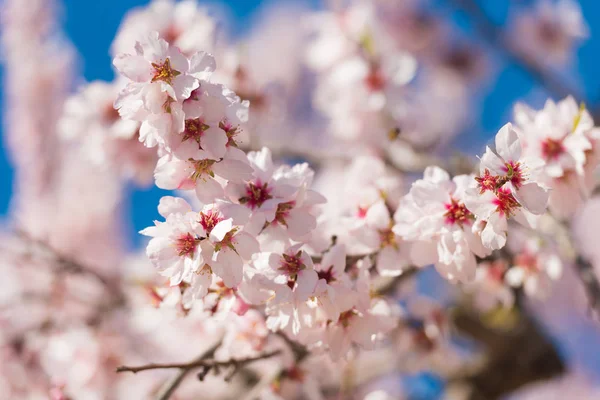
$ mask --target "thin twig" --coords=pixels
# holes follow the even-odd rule
[[[157,396],[157,400],[168,400],[188,374],[191,372],[192,368],[182,368],[178,374],[174,376],[172,380],[168,381],[161,390]],[[222,343],[222,340],[220,340],[193,361],[199,361],[203,360],[207,358],[213,357],[215,352]]]
[[[228,360],[222,361],[211,359],[208,360],[204,358],[195,360],[187,363],[153,363],[135,367],[121,366],[116,369],[116,372],[130,372],[135,373],[148,370],[159,369],[187,369],[206,368],[210,369],[231,367],[238,368],[252,362],[264,359],[267,359],[280,354],[282,350],[276,350],[256,356],[239,359],[232,358]]]

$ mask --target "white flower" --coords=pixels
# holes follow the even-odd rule
[[[306,175],[309,171],[301,172],[297,169],[288,171],[283,167],[275,168],[271,157],[271,153],[266,147],[259,152],[248,152],[248,159],[254,171],[253,178],[242,184],[231,182],[226,186],[226,193],[231,200],[244,205],[252,211],[252,216],[247,228],[248,232],[257,234],[264,228],[266,223],[270,223],[275,219],[279,204],[294,201],[301,185],[306,179]]]
[[[170,285],[176,285],[184,280],[192,285],[193,297],[199,298],[206,294],[208,287],[212,281],[212,272],[223,280],[224,284],[230,288],[239,285],[242,280],[244,263],[250,260],[259,249],[256,239],[242,230],[249,217],[247,210],[236,204],[221,202],[205,206],[200,213],[193,212],[190,205],[183,199],[166,196],[161,199],[158,212],[166,218],[165,222],[155,222],[156,226],[144,229],[141,233],[153,237],[147,246],[147,253],[152,262],[164,276],[170,277]]]
[[[204,64],[208,58],[200,52],[192,58],[193,63],[190,69],[190,62],[180,51],[177,47],[170,46],[166,41],[160,38],[158,32],[152,32],[142,41],[136,43],[135,54],[120,54],[116,56],[113,62],[118,71],[133,82],[142,84],[159,86],[161,92],[167,93],[173,100],[180,101],[188,98],[193,90],[199,86],[198,79],[192,75],[203,72],[206,68]],[[145,105],[150,109],[155,109],[162,106],[162,104],[154,105]]]
[[[168,151],[172,152],[178,157],[184,159],[192,158],[197,160],[202,152],[209,152],[214,159],[222,158],[229,147],[236,147],[235,137],[240,131],[240,125],[247,121],[248,103],[242,102],[233,92],[221,85],[213,84],[202,80],[199,88],[193,91],[190,97],[183,102],[183,110],[185,117],[183,129],[169,136],[166,145]]]
[[[168,277],[172,286],[178,285],[182,280],[191,278],[191,274],[197,271],[205,263],[199,243],[205,238],[205,232],[202,226],[197,222],[197,213],[192,212],[191,206],[184,199],[166,196],[161,199],[159,206],[159,213],[165,218],[165,222],[155,221],[155,226],[144,229],[139,233],[153,237],[148,244],[146,252],[150,260],[163,276]]]
[[[315,265],[315,269],[319,279],[315,288],[315,299],[318,305],[323,311],[327,319],[332,321],[337,322],[341,312],[352,308],[357,301],[357,297],[355,293],[352,289],[352,284],[349,277],[345,272],[346,264],[346,253],[344,245],[335,245],[324,254],[321,262]]]
[[[393,221],[387,208],[383,200],[379,200],[367,209],[363,217],[355,220],[350,233],[363,244],[371,252],[376,252],[376,256],[375,260],[377,271],[383,276],[399,276],[409,265],[410,244],[406,242],[392,230],[393,226]]]
[[[311,258],[307,253],[300,249],[301,243],[287,249],[282,254],[274,253],[265,253],[255,261],[259,276],[254,282],[262,286],[272,293],[267,302],[267,324],[271,330],[276,330],[290,328],[293,335],[297,335],[304,324],[304,314],[310,311],[306,303],[314,293],[316,285],[319,279]]]
[[[543,183],[550,188],[549,207],[553,214],[559,217],[570,217],[588,195],[594,184],[593,172],[598,162],[594,146],[598,133],[590,114],[583,106],[579,107],[571,96],[557,103],[548,100],[542,110],[538,111],[533,110],[523,105],[516,105],[515,110],[515,117],[520,129],[520,137],[523,143],[523,154],[543,159]]]
[[[220,159],[214,159],[209,152],[200,152],[200,159],[180,159],[168,154],[159,159],[155,171],[156,185],[160,188],[170,190],[195,190],[196,195],[200,201],[206,204],[224,196],[224,191],[223,187],[227,182],[242,183],[252,177],[252,169],[248,164],[246,158],[236,160],[237,152],[229,151]]]
[[[510,124],[506,124],[498,133],[496,137],[496,154],[488,147],[484,155],[481,159],[480,176],[475,178],[478,183],[478,188],[468,189],[464,202],[468,209],[482,222],[479,226],[484,246],[493,250],[501,248],[505,245],[508,218],[514,217],[516,221],[527,226],[535,226],[538,216],[545,212],[548,201],[548,190],[539,183],[537,179],[542,160],[533,158],[522,157],[521,142]]]
[[[337,360],[345,356],[350,349],[352,344],[356,344],[365,350],[369,350],[373,349],[382,336],[388,333],[396,326],[398,321],[394,316],[390,307],[384,300],[378,299],[373,300],[367,311],[362,312],[355,308],[345,311],[341,313],[337,322],[326,325],[323,342],[329,347],[330,355],[333,360]]]
[[[589,29],[583,17],[579,3],[572,0],[557,0],[553,1],[543,0],[536,3],[535,9],[527,12],[521,11],[517,17],[514,29],[510,29],[515,33],[513,39],[516,45],[520,50],[545,63],[564,64],[568,62],[577,43],[583,39],[589,36]]]
[[[140,36],[152,31],[158,31],[161,37],[171,45],[180,48],[184,54],[189,55],[201,50],[211,52],[214,45],[217,22],[210,17],[206,8],[191,0],[176,1],[168,0],[154,0],[148,6],[131,10],[125,17],[111,46],[111,54],[128,53],[134,48],[136,41]]]
[[[542,241],[538,238],[529,236],[526,232],[515,230],[512,234],[509,247],[515,255],[511,267],[505,274],[505,282],[512,287],[518,288],[522,287],[526,295],[536,298],[544,298],[549,294],[553,282],[559,279],[562,275],[563,265],[561,260],[555,249]]]
[[[447,172],[437,167],[428,167],[424,173],[424,178],[413,183],[409,194],[404,197],[394,217],[396,222],[393,231],[408,241],[414,241],[411,250],[411,259],[417,266],[433,264],[445,278],[452,280],[469,281],[475,278],[476,263],[475,256],[485,257],[488,252],[482,245],[474,224],[475,216],[464,204],[465,193],[473,181],[473,176],[461,175],[451,180]]]

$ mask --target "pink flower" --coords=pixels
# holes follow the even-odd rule
[[[271,156],[271,151],[264,147],[260,152],[252,152],[248,153],[248,159],[254,171],[253,177],[242,184],[229,182],[225,189],[228,196],[232,201],[239,202],[253,212],[247,228],[250,233],[257,234],[264,228],[266,223],[273,222],[277,214],[279,204],[294,201],[300,187],[312,172],[308,169],[300,170],[296,168],[289,170],[285,167],[275,168]]]
[[[549,207],[552,213],[560,217],[567,217],[571,216],[588,195],[594,184],[593,171],[598,163],[595,146],[599,130],[594,127],[594,123],[588,111],[583,106],[579,106],[571,96],[557,103],[548,100],[542,110],[538,111],[533,110],[523,105],[516,105],[515,110],[515,117],[520,129],[520,137],[523,143],[523,154],[543,159],[543,181],[550,189]]]
[[[398,321],[393,315],[391,308],[384,300],[378,299],[374,299],[368,310],[362,312],[355,308],[342,312],[338,318],[337,322],[328,324],[325,329],[324,342],[329,346],[329,354],[333,360],[337,360],[345,356],[355,343],[365,350],[370,350],[374,348],[383,335],[387,334],[397,325]]]
[[[178,157],[184,159],[192,158],[197,159],[202,152],[208,152],[216,159],[222,158],[229,147],[237,147],[235,137],[241,129],[241,125],[248,120],[248,102],[242,102],[232,91],[221,85],[213,84],[202,80],[199,88],[193,91],[190,97],[183,102],[183,109],[185,117],[183,129],[169,136],[167,142],[167,150],[174,153]]]
[[[377,271],[383,276],[400,276],[410,263],[410,244],[397,235],[392,228],[394,224],[389,211],[382,199],[368,208],[363,218],[355,219],[351,230],[351,234],[366,247],[367,250],[376,254],[375,260]]]
[[[164,40],[160,38],[158,32],[152,32],[142,41],[136,43],[135,54],[120,54],[116,56],[113,62],[118,71],[134,83],[159,87],[161,92],[165,93],[175,101],[181,101],[188,98],[193,90],[198,87],[198,80],[192,75],[206,68],[203,64],[207,58],[201,53],[193,57],[191,66],[189,60],[182,54],[178,48],[171,46]],[[160,108],[163,104],[145,104],[150,109]],[[125,91],[122,95],[129,94]]]
[[[534,226],[536,222],[536,217],[544,213],[548,202],[548,190],[538,182],[539,172],[542,160],[534,158],[522,157],[522,149],[520,140],[510,124],[506,124],[498,133],[496,137],[496,154],[488,147],[485,153],[481,158],[480,176],[475,178],[478,184],[477,188],[468,189],[465,199],[465,205],[478,219],[485,222],[481,225],[481,236],[484,246],[493,250],[503,247],[506,242],[507,220],[512,217],[517,221],[527,226]]]
[[[352,308],[356,302],[356,295],[352,289],[352,282],[345,272],[346,264],[346,253],[344,245],[335,245],[323,255],[321,262],[315,265],[315,270],[319,279],[315,288],[315,299],[318,305],[323,311],[327,320],[337,322],[341,312]]]
[[[224,185],[229,182],[241,184],[252,177],[252,169],[248,164],[246,159],[235,159],[240,156],[237,152],[229,151],[222,159],[213,159],[209,152],[199,152],[199,159],[179,159],[174,156],[166,155],[159,159],[155,171],[156,184],[159,188],[171,190],[177,189],[184,190],[194,190],[198,199],[205,204],[213,202],[216,198],[224,198]]]
[[[438,271],[446,278],[452,280],[469,281],[475,279],[476,261],[475,256],[484,257],[489,253],[483,246],[476,231],[475,216],[464,203],[465,193],[473,181],[473,176],[461,175],[451,180],[447,172],[437,167],[428,167],[424,173],[424,178],[413,183],[411,190],[403,199],[394,217],[396,224],[393,231],[405,240],[414,242],[411,248],[411,259],[417,265],[435,264]]]
[[[515,21],[514,34],[513,40],[516,47],[527,54],[545,63],[560,64],[567,64],[577,43],[589,36],[589,29],[583,17],[580,5],[574,0],[543,0],[536,3],[535,9],[519,13]]]
[[[148,32],[158,31],[160,35],[169,45],[179,47],[184,54],[189,55],[201,50],[212,51],[215,40],[217,22],[210,17],[207,9],[193,0],[175,1],[154,0],[144,7],[133,9],[127,13],[111,46],[111,54],[128,53],[133,50],[137,39]]]
[[[155,221],[155,226],[143,229],[140,233],[144,235],[152,237],[147,247],[146,252],[150,260],[162,275],[169,278],[172,286],[178,285],[182,280],[191,278],[191,274],[199,270],[204,265],[204,259],[201,248],[201,243],[206,237],[206,233],[202,226],[198,223],[197,214],[193,212],[190,205],[183,199],[166,196],[161,199],[159,206],[159,213],[165,218],[165,222]]]

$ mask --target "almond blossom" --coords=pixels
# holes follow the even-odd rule
[[[394,276],[401,275],[410,264],[409,253],[410,255],[410,244],[406,242],[398,235],[394,232],[393,227],[394,223],[387,207],[384,201],[380,200],[368,208],[362,218],[354,220],[351,230],[352,235],[368,250],[375,253],[375,265],[379,273],[384,276]]]
[[[210,154],[206,152],[197,159],[182,160],[168,154],[159,159],[155,171],[156,184],[159,188],[171,190],[177,189],[182,190],[194,190],[198,199],[204,203],[209,203],[218,198],[224,198],[224,185],[228,182],[241,184],[252,177],[252,169],[248,164],[246,159],[235,159],[236,153],[230,152],[222,159],[213,159]]]
[[[290,211],[297,195],[301,186],[309,177],[312,172],[308,168],[288,170],[283,167],[276,168],[272,161],[271,152],[266,147],[260,151],[248,153],[248,159],[254,171],[253,177],[244,183],[229,182],[225,189],[227,195],[230,199],[243,205],[252,212],[250,221],[247,228],[249,233],[258,234],[269,223],[273,222],[276,218],[278,209],[280,209],[280,220],[285,222],[284,217],[281,213]],[[287,206],[283,205],[288,202]]]
[[[135,54],[120,54],[114,59],[113,63],[119,72],[131,81],[122,89],[115,101],[115,106],[124,118],[143,122],[140,131],[140,139],[149,147],[165,143],[167,134],[182,132],[184,128],[184,119],[182,105],[182,101],[190,97],[192,93],[199,85],[199,79],[206,79],[214,68],[214,61],[211,56],[201,52],[194,55],[189,60],[175,47],[170,47],[168,43],[159,37],[158,32],[152,32],[142,41],[136,43]]]
[[[481,234],[483,245],[491,250],[495,250],[504,246],[506,242],[507,220],[513,216],[516,221],[527,226],[535,226],[536,217],[544,213],[546,209],[549,195],[547,190],[538,179],[543,160],[522,156],[522,145],[517,134],[510,124],[506,124],[497,134],[495,140],[497,155],[488,146],[485,153],[481,158],[480,174],[476,179],[478,186],[469,190],[465,199],[465,205],[479,219],[485,221]]]
[[[193,298],[202,298],[208,291],[208,287],[212,281],[212,272],[222,279],[227,287],[235,287],[242,281],[244,261],[249,261],[258,250],[258,244],[254,238],[241,229],[248,219],[248,215],[243,208],[234,204],[220,203],[205,206],[200,213],[193,212],[190,205],[185,200],[166,196],[162,198],[158,211],[166,218],[165,222],[155,222],[156,226],[144,229],[141,233],[154,238],[148,244],[147,253],[151,260],[163,275],[169,277],[171,286],[176,285],[185,280],[197,291]]]
[[[557,304],[567,297],[582,301],[584,295],[599,310],[593,252],[578,246],[594,247],[594,219],[585,213],[585,233],[567,221],[594,192],[600,155],[593,113],[569,98],[538,111],[518,106],[514,124],[502,127],[474,170],[468,155],[450,156],[453,133],[478,125],[480,95],[486,95],[482,78],[494,74],[488,47],[504,46],[492,56],[509,58],[561,93],[563,71],[539,70],[539,51],[520,52],[500,25],[484,37],[490,46],[479,46],[440,13],[416,0],[352,0],[325,4],[323,13],[281,5],[260,19],[258,34],[240,38],[219,33],[236,26],[231,14],[212,14],[194,1],[155,0],[127,15],[111,48],[118,77],[113,82],[94,82],[78,87],[71,49],[65,45],[48,0],[6,0],[1,13],[7,66],[7,139],[16,170],[14,202],[1,235],[0,282],[0,398],[165,399],[228,398],[303,399],[420,397],[403,384],[407,375],[419,369],[449,383],[443,396],[511,397],[512,385],[488,385],[490,370],[498,376],[518,375],[516,386],[538,379],[539,354],[548,378],[581,364],[562,349],[555,327],[579,337],[582,311]],[[158,202],[159,220],[139,233],[147,237],[144,251],[128,253],[126,211],[145,212],[137,195],[154,197],[154,192],[133,193],[126,178],[153,177],[157,188],[176,191]],[[563,15],[537,19],[528,29],[550,35],[551,50],[571,50],[573,38],[583,35],[581,13],[559,3]],[[549,307],[522,297],[544,299],[559,278],[561,285]]]
[[[593,180],[590,176],[600,160],[598,159],[596,142],[600,131],[596,128],[589,112],[582,103],[579,107],[572,96],[555,103],[549,99],[542,110],[536,111],[519,103],[515,108],[515,118],[519,128],[520,139],[523,143],[523,151],[526,155],[544,160],[542,180],[551,189],[549,203],[551,211],[561,217],[566,216],[571,216],[576,208],[585,200],[593,186]]]
[[[206,237],[206,232],[197,219],[197,214],[193,212],[191,207],[184,199],[166,196],[161,199],[159,206],[159,213],[165,218],[165,222],[155,221],[155,226],[144,229],[140,233],[152,237],[147,248],[147,255],[159,272],[170,279],[170,285],[178,285],[182,280],[191,278],[191,274],[199,270],[205,261],[202,255],[201,243]]]
[[[428,167],[424,173],[424,178],[413,183],[409,193],[402,201],[394,217],[396,224],[392,230],[407,241],[414,241],[411,250],[411,260],[418,265],[435,264],[438,271],[449,280],[470,281],[474,279],[477,263],[475,257],[486,257],[490,252],[482,246],[474,215],[464,203],[466,191],[472,186],[473,177],[465,175],[456,176],[451,180],[447,172],[437,167]]]
[[[283,254],[270,253],[264,255],[261,261],[255,263],[262,273],[266,277],[272,282],[268,287],[273,293],[273,298],[269,300],[267,312],[268,316],[267,324],[271,330],[284,329],[290,326],[292,334],[297,334],[303,323],[303,313],[307,311],[306,301],[313,295],[319,278],[310,256],[300,249],[301,245],[296,245],[286,250]]]

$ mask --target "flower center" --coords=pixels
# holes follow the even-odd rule
[[[216,243],[214,248],[216,252],[220,251],[223,247],[227,247],[235,251],[234,241],[234,237],[237,232],[238,232],[238,228],[233,228],[233,229],[226,233],[222,240],[220,242]]]
[[[367,87],[370,91],[375,92],[380,91],[384,89],[386,83],[385,78],[382,74],[377,66],[373,66],[368,74],[365,78],[365,83]]]
[[[288,276],[293,276],[297,275],[297,273],[306,268],[306,267],[302,261],[301,257],[301,253],[299,250],[296,254],[292,255],[286,254],[282,254],[282,258],[279,270],[285,272]]]
[[[474,218],[473,214],[469,211],[463,203],[451,197],[450,203],[445,204],[446,212],[444,215],[446,222],[451,225],[457,224],[461,226],[470,222]]]
[[[520,207],[520,205],[514,197],[510,190],[505,188],[499,188],[496,193],[496,198],[493,203],[497,206],[497,210],[500,214],[509,217],[513,214],[516,208]]]
[[[542,144],[542,152],[546,160],[556,160],[565,150],[562,141],[548,138]]]
[[[498,177],[494,175],[491,175],[489,170],[485,169],[483,176],[475,177],[476,182],[477,181],[480,188],[480,195],[489,190],[493,192],[496,188],[498,183]]]
[[[287,202],[278,204],[275,216],[275,221],[276,221],[282,225],[287,226],[286,218],[289,216],[290,210],[294,208],[295,204],[295,201],[289,201],[291,202]]]
[[[221,217],[220,213],[210,210],[205,213],[201,211],[199,215],[200,219],[199,222],[204,229],[207,235],[210,235],[211,231],[217,224],[223,220],[222,215]]]
[[[179,71],[175,70],[171,67],[170,60],[168,57],[163,63],[150,63],[154,69],[154,75],[150,82],[162,81],[167,83],[171,85],[174,78],[181,74]]]
[[[253,210],[260,207],[268,200],[274,198],[270,193],[272,189],[268,187],[267,183],[261,184],[259,180],[255,183],[250,182],[246,188],[246,196],[239,199],[241,204],[246,204]]]
[[[181,30],[176,26],[174,25],[170,25],[163,33],[161,36],[163,37],[166,42],[167,42],[171,45],[179,38],[181,34]]]
[[[522,253],[514,257],[514,265],[519,266],[532,273],[538,273],[539,269],[537,259],[533,254],[526,253]]]
[[[352,309],[347,311],[340,313],[338,323],[342,324],[344,327],[348,327],[350,322],[358,313],[355,309]]]
[[[190,232],[179,237],[176,242],[176,246],[179,256],[183,257],[184,256],[192,257],[198,243],[200,239],[196,239]]]
[[[512,161],[505,164],[506,178],[514,185],[516,189],[519,189],[525,181],[525,178],[523,173],[521,163]]]
[[[330,266],[327,270],[323,270],[317,271],[317,274],[319,279],[323,279],[328,283],[332,282],[336,280],[333,273],[333,266]]]
[[[226,146],[238,147],[238,143],[236,142],[235,138],[240,132],[241,134],[241,130],[239,126],[234,126],[230,123],[225,120],[219,123],[219,128],[223,130],[225,132],[228,139]]]
[[[386,228],[388,229],[383,229],[378,231],[379,233],[381,244],[381,248],[384,248],[390,246],[394,248],[394,249],[398,249],[398,244],[397,244],[395,235],[391,228]]]
[[[200,149],[202,149],[200,143],[202,134],[211,127],[205,123],[199,118],[195,119],[189,119],[185,120],[182,141],[185,141],[190,139],[195,140],[198,144]]]
[[[359,205],[357,215],[361,219],[366,217],[368,209],[368,207],[360,207]]]
[[[538,27],[538,36],[541,41],[547,45],[552,47],[556,47],[560,45],[563,40],[564,35],[562,33],[562,29],[555,23],[551,21],[547,20],[542,20]]]
[[[205,159],[203,160],[191,160],[190,158],[190,162],[194,165],[194,171],[190,177],[195,183],[199,179],[205,174],[207,174],[212,177],[214,177],[214,172],[212,171],[212,167],[216,162],[216,160]]]

